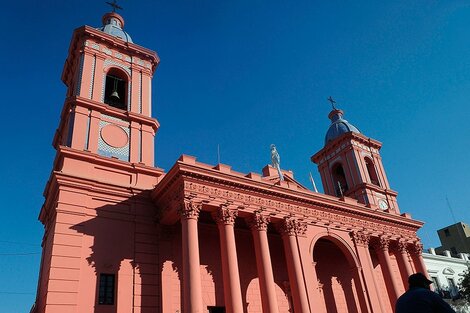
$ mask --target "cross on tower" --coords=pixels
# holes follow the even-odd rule
[[[117,8],[118,9],[122,10],[123,9],[122,7],[118,5],[116,0],[113,0],[113,2],[110,2],[106,1],[106,3],[110,5],[112,8],[113,6],[113,12],[116,12]]]
[[[329,98],[326,99],[331,103],[333,110],[336,110],[335,103],[336,105],[336,102],[330,95]]]

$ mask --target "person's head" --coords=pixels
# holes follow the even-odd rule
[[[409,276],[408,280],[409,286],[409,288],[418,287],[424,288],[426,289],[430,289],[430,284],[434,283],[426,277],[423,273],[418,272]]]

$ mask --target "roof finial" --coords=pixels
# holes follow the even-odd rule
[[[326,99],[331,103],[333,110],[337,110],[337,108],[335,106],[336,102],[330,95],[329,98]]]
[[[116,12],[117,9],[122,10],[124,9],[122,7],[118,5],[116,0],[113,0],[113,2],[110,2],[106,1],[106,3],[110,5],[113,9],[113,12]]]

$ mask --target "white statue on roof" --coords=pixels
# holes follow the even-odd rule
[[[279,176],[280,180],[283,181],[284,179],[283,175],[281,171],[280,164],[280,157],[279,153],[278,153],[275,145],[273,144],[272,143],[270,147],[271,151],[271,159],[273,167],[277,169]]]

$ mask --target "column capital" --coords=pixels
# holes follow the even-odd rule
[[[247,222],[251,230],[264,231],[266,231],[269,223],[270,223],[270,216],[268,215],[263,214],[259,211],[255,211],[254,214],[247,219]]]
[[[198,220],[199,214],[202,208],[202,203],[196,202],[191,200],[187,200],[185,199],[181,205],[180,203],[180,207],[178,211],[178,212],[181,217],[181,218],[190,219],[194,219]]]
[[[369,245],[370,239],[370,235],[367,234],[361,231],[354,231],[350,233],[350,236],[351,238],[357,246],[361,246],[366,247]]]
[[[236,217],[238,216],[238,211],[239,210],[230,208],[228,205],[223,204],[214,212],[212,214],[213,219],[215,220],[217,224],[222,225],[234,225]]]
[[[307,223],[299,221],[299,220],[290,216],[284,218],[284,220],[277,225],[278,231],[282,234],[280,235],[293,236],[305,236],[307,228]]]
[[[390,240],[388,237],[384,236],[379,236],[373,243],[373,248],[377,250],[388,251],[389,249],[390,244]]]
[[[404,240],[398,240],[396,246],[398,252],[402,254],[406,254],[408,250],[407,245],[408,247],[408,243]]]
[[[423,248],[423,244],[419,241],[417,241],[409,245],[411,251],[409,252],[412,252],[417,255],[422,255]]]

